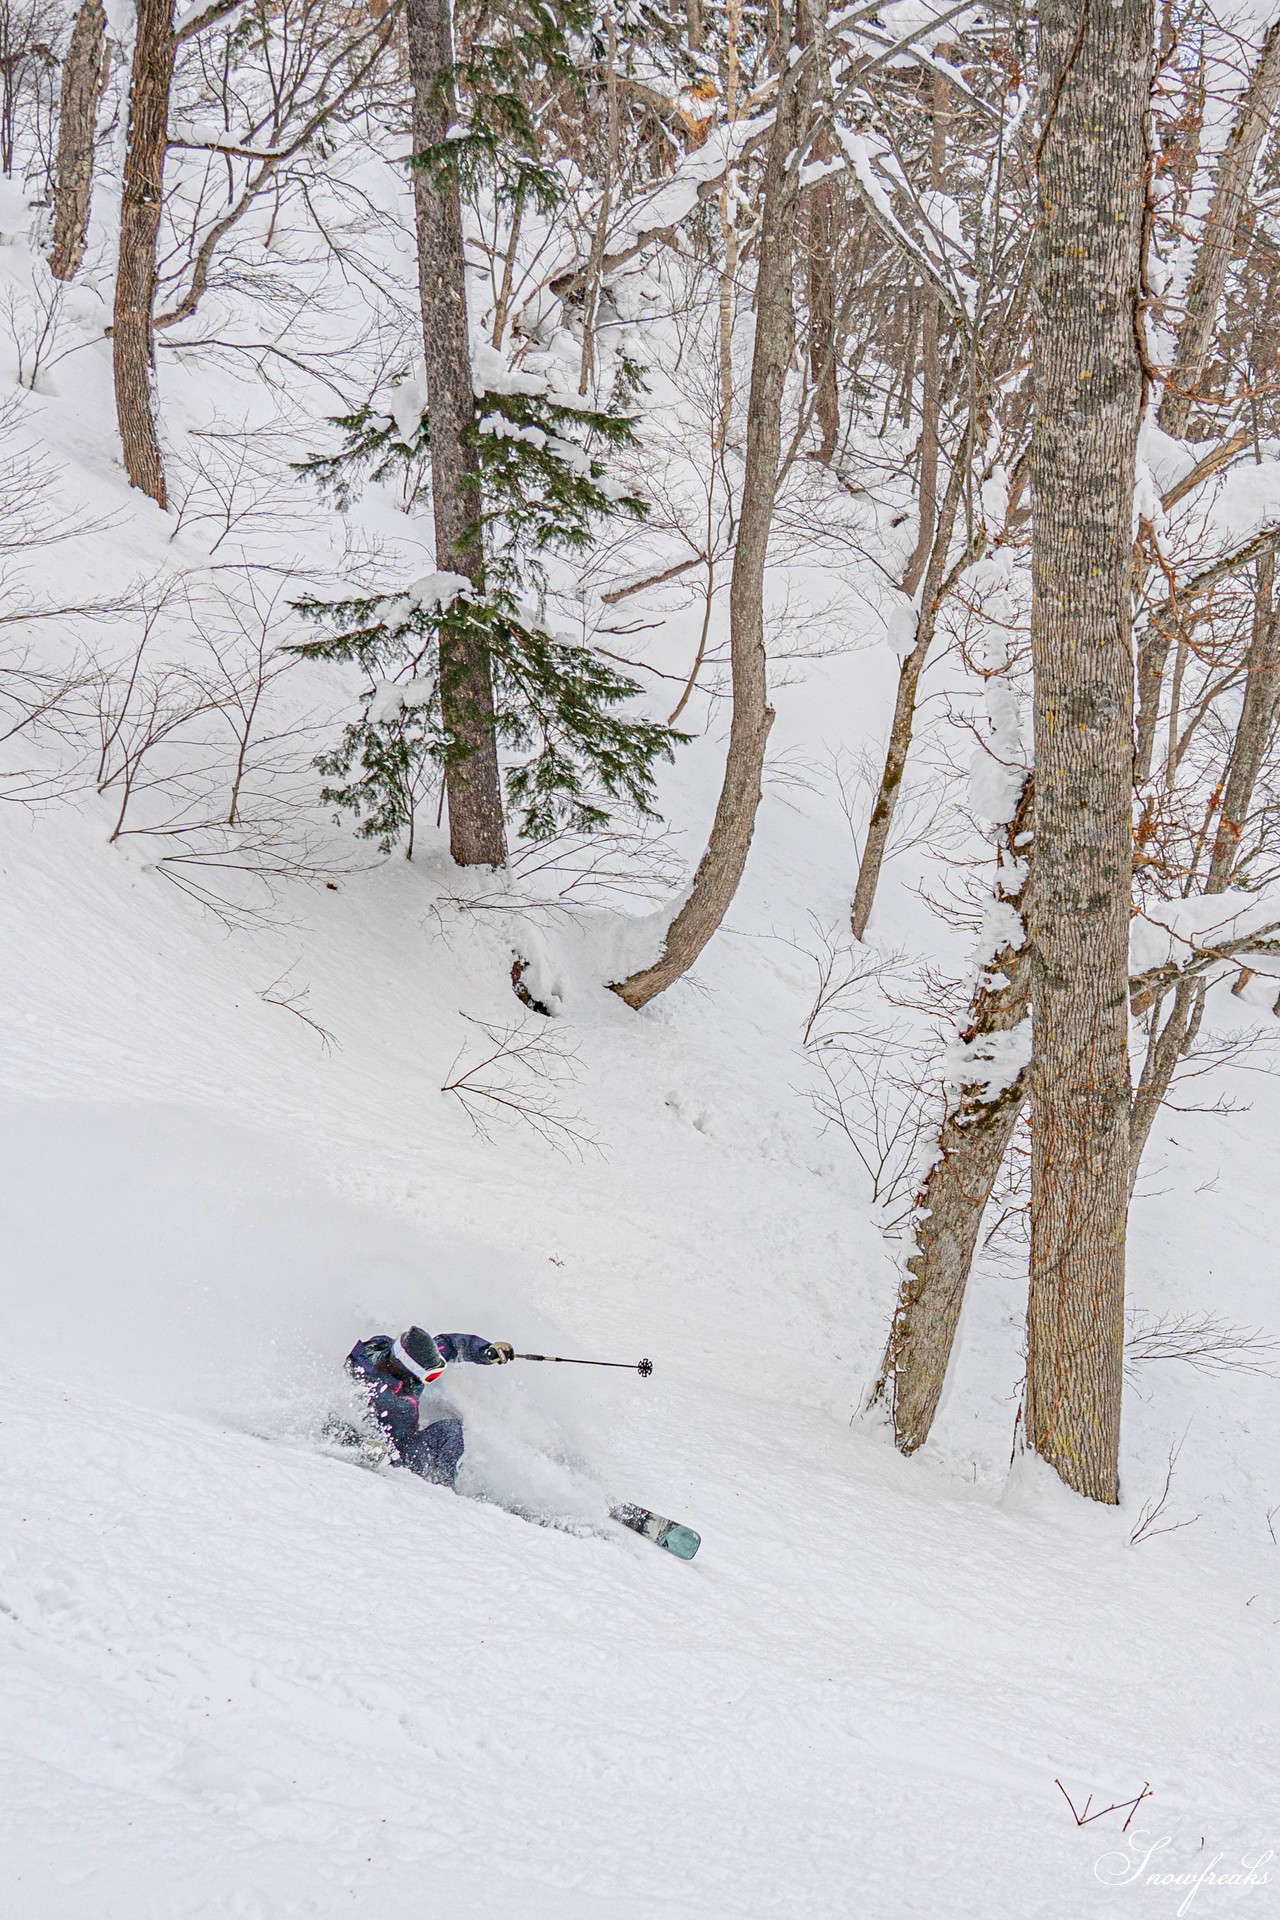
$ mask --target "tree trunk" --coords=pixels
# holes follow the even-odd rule
[[[1246,682],[1241,712],[1227,768],[1222,801],[1205,893],[1224,892],[1234,872],[1242,831],[1252,808],[1254,795],[1275,721],[1280,690],[1280,610],[1274,605],[1275,551],[1269,551],[1259,560],[1252,637],[1246,660]]]
[[[854,939],[862,940],[868,923],[887,850],[912,739],[918,685],[933,639],[943,594],[945,570],[954,527],[963,494],[969,442],[967,431],[959,449],[936,524],[922,592],[916,642],[911,652],[902,660],[884,767],[868,825],[852,906],[851,923]]]
[[[478,590],[483,588],[483,544],[480,529],[481,504],[477,454],[471,439],[475,413],[470,352],[461,199],[456,177],[417,167],[413,175],[424,352],[429,419],[436,567],[465,575]],[[491,664],[486,641],[473,628],[464,636],[442,632],[440,646],[441,719],[454,748],[445,771],[452,858],[461,866],[500,866],[507,856],[495,727]],[[443,143],[457,114],[451,77],[453,54],[450,0],[408,0],[406,19],[413,102],[413,139],[416,153]]]
[[[1175,610],[1171,607],[1161,607],[1153,610],[1137,648],[1137,711],[1133,762],[1135,787],[1141,790],[1151,778],[1165,669],[1169,651],[1174,639]]]
[[[723,784],[709,840],[687,899],[669,927],[658,961],[612,987],[629,1006],[640,1008],[686,973],[719,927],[739,885],[751,843],[760,796],[766,743],[774,715],[769,705],[764,634],[764,569],[776,495],[781,447],[781,408],[794,337],[792,279],[798,188],[796,169],[787,165],[807,122],[814,87],[811,57],[800,56],[783,71],[765,173],[756,288],[756,322],[748,410],[742,497],[730,588],[731,727]]]
[[[1242,708],[1222,784],[1223,797],[1204,890],[1207,895],[1225,892],[1234,873],[1243,828],[1249,817],[1280,700],[1280,612],[1274,604],[1275,556],[1270,550],[1259,560],[1253,631],[1246,660],[1247,676]],[[1150,1013],[1150,1038],[1131,1113],[1130,1189],[1136,1184],[1142,1157],[1154,1121],[1169,1092],[1179,1061],[1191,1051],[1203,1014],[1206,988],[1201,977],[1177,982],[1169,1015],[1162,1020],[1164,994]]]
[[[1186,293],[1183,319],[1178,333],[1176,355],[1159,411],[1159,425],[1173,436],[1185,433],[1196,392],[1203,375],[1234,249],[1236,234],[1257,160],[1280,100],[1280,25],[1279,21],[1269,29],[1219,162],[1213,195]]]
[[[106,72],[106,19],[103,0],[84,0],[75,18],[61,77],[53,236],[49,260],[51,273],[61,281],[72,278],[82,262],[89,224],[97,106]]]
[[[124,464],[131,484],[148,494],[162,509],[168,502],[155,416],[153,330],[153,304],[156,274],[156,244],[162,205],[163,178],[174,55],[173,0],[138,0],[129,98],[127,139],[122,191],[119,253],[112,332],[115,397]]]
[[[851,911],[851,927],[855,939],[862,941],[877,891],[913,735],[917,687],[935,631],[945,567],[963,489],[970,434],[965,430],[939,518],[937,494],[942,394],[941,343],[941,303],[936,287],[924,287],[921,327],[921,428],[918,476],[918,536],[902,577],[902,591],[914,596],[926,571],[915,648],[902,662],[884,768],[869,820]],[[936,78],[931,89],[931,186],[941,189],[945,176],[946,136],[949,89],[944,79]]]
[[[1117,1502],[1129,1141],[1127,949],[1131,896],[1132,592],[1135,457],[1144,381],[1137,334],[1149,151],[1147,137],[1152,21],[1147,0],[1081,10],[1074,0],[1043,0],[1038,19],[1042,128],[1039,151],[1032,456],[1036,887],[1029,918],[1033,983],[1031,1247],[1025,1427],[1028,1441],[1078,1493],[1107,1503]]]
[[[901,581],[903,592],[915,594],[932,550],[937,517],[937,484],[940,452],[942,304],[938,288],[930,282],[922,289],[921,352],[922,385],[921,430],[918,454],[918,539]],[[930,186],[936,190],[944,189],[950,90],[944,77],[934,74],[931,83],[931,147]],[[944,58],[948,49],[939,49]]]
[[[808,359],[815,417],[821,440],[814,457],[824,465],[830,464],[838,445],[840,421],[837,360],[836,302],[834,276],[837,241],[834,190],[830,176],[818,179],[807,191]],[[812,158],[823,163],[832,157],[833,143],[824,129],[813,139]]]
[[[1167,1018],[1162,1021],[1163,1002],[1157,1005],[1151,1013],[1150,1038],[1139,1082],[1134,1094],[1130,1120],[1130,1194],[1136,1185],[1142,1156],[1155,1118],[1167,1095],[1179,1060],[1190,1050],[1198,1031],[1204,1007],[1204,984],[1200,978],[1180,980],[1173,991],[1173,1005]]]
[[[989,1079],[958,1082],[938,1136],[937,1155],[916,1196],[915,1252],[908,1258],[888,1341],[882,1374],[869,1403],[890,1399],[896,1446],[909,1455],[926,1441],[939,1404],[982,1220],[1026,1097],[1026,1069],[992,1095]],[[1029,1014],[1030,946],[1024,938],[1018,945],[1007,945],[985,963],[959,1041],[975,1062],[990,1056],[983,1042],[1019,1027]],[[1026,841],[1032,810],[1032,785],[1028,781],[1004,840],[1010,859],[1020,862],[1021,882],[1014,892],[998,895],[1023,916],[1030,903],[1032,846]],[[1002,975],[1006,985],[991,984]]]

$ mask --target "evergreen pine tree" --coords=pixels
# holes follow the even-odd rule
[[[643,499],[608,478],[601,452],[633,443],[632,417],[556,390],[540,375],[508,371],[492,348],[480,348],[476,357],[478,399],[474,443],[479,480],[478,530],[486,555],[483,589],[460,573],[435,572],[395,593],[333,602],[305,596],[295,607],[328,632],[293,649],[309,657],[354,662],[370,677],[360,717],[347,726],[337,747],[316,763],[328,779],[321,798],[358,816],[358,832],[387,850],[403,837],[412,851],[413,812],[436,766],[447,767],[459,749],[441,720],[441,656],[462,650],[454,643],[482,639],[493,667],[495,728],[503,745],[525,755],[505,770],[506,797],[524,837],[543,840],[562,828],[586,833],[605,825],[618,805],[652,815],[654,767],[684,736],[659,723],[619,711],[641,689],[589,648],[550,631],[530,597],[545,588],[544,556],[588,548],[599,520],[616,513],[643,515]],[[340,451],[301,464],[344,507],[362,479],[422,470],[429,447],[429,417],[406,381],[393,392],[391,413],[372,403],[333,423],[345,434]]]
[[[548,630],[541,613],[544,556],[589,547],[597,521],[616,512],[642,516],[645,502],[608,479],[601,455],[633,443],[634,422],[623,410],[557,391],[540,375],[511,371],[493,347],[482,346],[473,360],[475,407],[446,390],[460,380],[437,365],[441,405],[401,381],[387,413],[371,403],[334,423],[345,435],[338,454],[301,463],[344,506],[361,479],[424,469],[437,413],[436,572],[395,594],[332,602],[306,598],[294,604],[327,632],[293,650],[312,657],[355,662],[370,676],[359,717],[317,766],[327,779],[321,798],[358,816],[358,832],[387,850],[403,837],[411,854],[415,806],[439,768],[449,788],[451,814],[472,799],[466,767],[484,767],[492,799],[479,803],[485,819],[498,808],[496,744],[523,755],[505,769],[505,801],[524,836],[541,840],[561,829],[592,832],[620,805],[651,815],[655,764],[685,735],[620,711],[641,689],[590,649]],[[574,82],[566,35],[590,24],[580,0],[539,1],[487,13],[484,36],[465,37],[460,57],[439,57],[440,20],[432,13],[416,120],[447,132],[412,156],[420,199],[453,198],[458,298],[463,270],[457,199],[485,192],[517,222],[527,204],[549,212],[564,194],[562,175],[542,159],[529,99],[541,86]],[[468,863],[501,858],[502,822],[495,818],[476,840],[493,851],[454,853]],[[438,344],[426,330],[428,368]],[[418,485],[410,506],[429,497]]]

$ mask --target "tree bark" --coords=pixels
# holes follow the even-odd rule
[[[942,388],[941,350],[942,300],[937,286],[929,282],[922,290],[921,350],[922,394],[918,479],[918,532],[916,546],[904,572],[901,588],[910,595],[915,593],[931,553],[936,524]],[[944,189],[950,90],[945,78],[935,74],[931,81],[931,147],[930,186],[936,190]],[[940,49],[943,58],[949,50]]]
[[[1269,550],[1259,559],[1253,629],[1246,661],[1247,677],[1241,712],[1222,784],[1223,796],[1203,892],[1217,895],[1227,890],[1235,870],[1243,828],[1248,819],[1280,701],[1280,610],[1274,605],[1275,553]],[[1191,1051],[1203,1014],[1206,988],[1202,977],[1179,981],[1173,989],[1173,1005],[1162,1021],[1165,994],[1159,994],[1150,1014],[1150,1038],[1131,1112],[1130,1190],[1136,1185],[1142,1157],[1154,1121],[1169,1092],[1179,1061]]]
[[[936,1157],[917,1192],[915,1251],[907,1260],[880,1378],[868,1404],[889,1399],[896,1446],[909,1455],[927,1440],[940,1400],[983,1217],[1026,1098],[1026,1069],[992,1097],[987,1080],[960,1083],[949,1102],[938,1139]],[[1029,946],[1024,937],[1018,945],[1008,944],[986,962],[958,1041],[980,1060],[983,1040],[1015,1030],[1028,1017],[1031,971]],[[1032,811],[1032,785],[1028,780],[1004,841],[1010,858],[1020,863],[1021,883],[1000,897],[1022,916],[1029,910],[1032,880],[1032,847],[1027,837]]]
[[[1173,991],[1173,1006],[1162,1023],[1163,1002],[1152,1010],[1150,1038],[1139,1082],[1134,1093],[1130,1121],[1130,1195],[1136,1185],[1142,1156],[1157,1113],[1167,1097],[1179,1060],[1191,1049],[1202,1018],[1205,988],[1200,977],[1179,981]]]
[[[1235,869],[1241,835],[1250,813],[1266,750],[1274,727],[1280,693],[1280,610],[1274,605],[1275,551],[1268,551],[1259,561],[1252,637],[1246,659],[1246,682],[1241,711],[1224,782],[1222,804],[1205,887],[1206,894],[1225,891]]]
[[[163,179],[174,56],[173,0],[138,0],[130,86],[119,249],[112,332],[115,397],[124,464],[131,484],[148,494],[162,509],[167,503],[166,484],[155,418],[153,325],[157,237],[162,206]]]
[[[471,366],[461,200],[456,176],[436,177],[421,167],[413,175],[423,339],[431,449],[432,495],[437,569],[462,574],[482,591],[484,566],[478,460],[472,437],[475,413]],[[452,858],[461,866],[500,866],[507,855],[495,726],[491,660],[483,636],[472,630],[465,636],[442,633],[440,645],[441,718],[454,750],[445,770]],[[452,74],[453,54],[451,0],[407,0],[406,21],[413,100],[413,139],[416,153],[443,143],[456,114]]]
[[[1032,456],[1036,888],[1029,918],[1033,982],[1031,1247],[1025,1428],[1028,1441],[1076,1492],[1106,1503],[1118,1501],[1129,1126],[1127,947],[1131,896],[1132,642],[1133,507],[1136,447],[1144,384],[1138,327],[1147,178],[1152,19],[1147,1],[1043,0],[1039,15],[1040,102]]]
[[[924,287],[921,329],[921,433],[919,446],[917,542],[901,578],[902,591],[914,596],[925,575],[915,648],[902,662],[884,768],[869,820],[851,911],[851,929],[856,940],[863,940],[879,883],[913,735],[917,686],[934,636],[946,561],[963,490],[971,431],[966,427],[939,516],[938,487],[942,393],[941,344],[942,303],[936,287]],[[946,135],[949,89],[944,79],[936,79],[931,88],[931,186],[941,188],[945,178]]]
[[[946,564],[964,487],[969,441],[967,429],[956,457],[942,506],[938,513],[922,591],[916,642],[901,664],[884,767],[869,820],[850,914],[854,939],[862,940],[871,912],[889,842],[912,739],[918,685],[933,639],[943,595]]]
[[[1179,327],[1175,360],[1159,410],[1159,425],[1173,436],[1185,433],[1197,388],[1202,379],[1235,245],[1236,234],[1257,160],[1280,101],[1280,25],[1279,21],[1269,29],[1219,161],[1213,195],[1186,293],[1183,321]]]
[[[658,961],[612,987],[628,1005],[638,1009],[685,974],[717,930],[739,886],[751,843],[760,798],[765,749],[774,714],[769,704],[764,636],[764,571],[778,482],[782,399],[794,341],[792,278],[798,189],[797,168],[788,164],[806,125],[814,89],[812,60],[803,53],[783,70],[765,172],[756,287],[756,323],[748,407],[743,488],[730,588],[731,724],[724,779],[709,840],[687,899],[669,927]]]
[[[830,176],[823,176],[807,190],[808,361],[815,419],[820,433],[820,444],[813,457],[826,466],[834,457],[839,441],[840,416],[837,359],[835,269],[837,241],[834,189]],[[833,143],[824,129],[815,138],[811,152],[814,160],[824,162],[832,157]]]
[[[1163,607],[1153,610],[1137,650],[1137,710],[1133,764],[1135,788],[1142,789],[1152,777],[1154,750],[1168,654],[1175,638],[1174,625],[1176,614],[1172,608]]]
[[[50,272],[60,280],[71,280],[82,262],[89,225],[97,105],[106,73],[106,19],[103,0],[84,0],[75,18],[61,76],[53,235],[49,258]]]

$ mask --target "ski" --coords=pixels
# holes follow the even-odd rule
[[[391,1450],[386,1442],[336,1415],[328,1417],[308,1449],[331,1459],[340,1459],[372,1472],[385,1472],[392,1463]],[[692,1560],[701,1546],[701,1536],[691,1528],[633,1503],[622,1503],[609,1507],[610,1518],[682,1560]],[[530,1523],[557,1528],[582,1537],[593,1529],[586,1525],[508,1505],[482,1493],[470,1495]],[[282,1436],[258,1433],[255,1437],[286,1445],[292,1444]]]
[[[624,1503],[610,1508],[611,1517],[623,1525],[683,1560],[692,1560],[701,1543],[701,1536],[693,1529],[636,1505]]]
[[[317,1451],[331,1458],[340,1458],[371,1471],[378,1471],[390,1464],[391,1452],[388,1443],[380,1436],[376,1437],[351,1423],[332,1415],[324,1423],[317,1437]]]

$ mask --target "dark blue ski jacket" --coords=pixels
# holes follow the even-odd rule
[[[392,1356],[393,1339],[389,1336],[377,1336],[358,1342],[345,1361],[346,1370],[365,1390],[372,1416],[401,1454],[418,1430],[421,1383],[400,1367]],[[468,1334],[442,1334],[434,1337],[445,1363],[462,1362],[493,1364],[486,1359],[489,1342],[480,1336]]]

